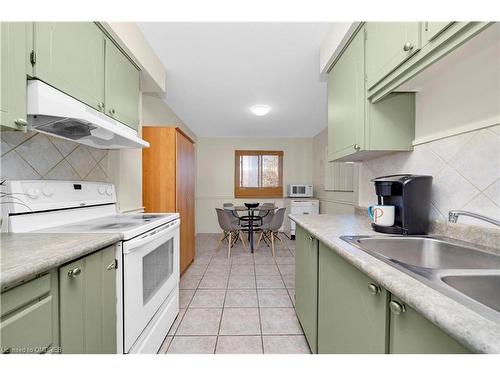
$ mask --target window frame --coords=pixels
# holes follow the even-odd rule
[[[283,151],[253,150],[235,150],[234,188],[234,194],[235,198],[283,198]],[[250,187],[246,188],[240,186],[240,156],[263,156],[265,155],[276,155],[279,157],[278,166],[278,174],[279,186],[275,187]],[[261,163],[258,168],[262,168]]]

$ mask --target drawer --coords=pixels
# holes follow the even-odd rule
[[[12,315],[0,323],[0,331],[1,353],[36,353],[45,352],[53,343],[52,296],[48,296],[34,304]]]
[[[1,294],[1,298],[2,302],[1,307],[1,316],[8,314],[37,299],[49,293],[51,288],[51,284],[50,273],[11,289]]]

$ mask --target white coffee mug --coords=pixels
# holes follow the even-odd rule
[[[393,226],[395,219],[395,206],[389,205],[374,205],[369,207],[368,208],[368,213],[373,223],[380,226]]]

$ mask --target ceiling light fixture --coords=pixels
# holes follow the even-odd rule
[[[254,105],[250,108],[251,112],[257,116],[263,116],[269,113],[271,109],[271,107],[267,105],[261,104],[256,104],[258,105]]]

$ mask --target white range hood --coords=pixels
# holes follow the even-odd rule
[[[27,103],[28,123],[31,130],[40,132],[97,148],[106,149],[141,148],[149,147],[149,143],[139,138],[135,130],[120,122],[58,90],[38,80],[29,80],[27,91]]]

